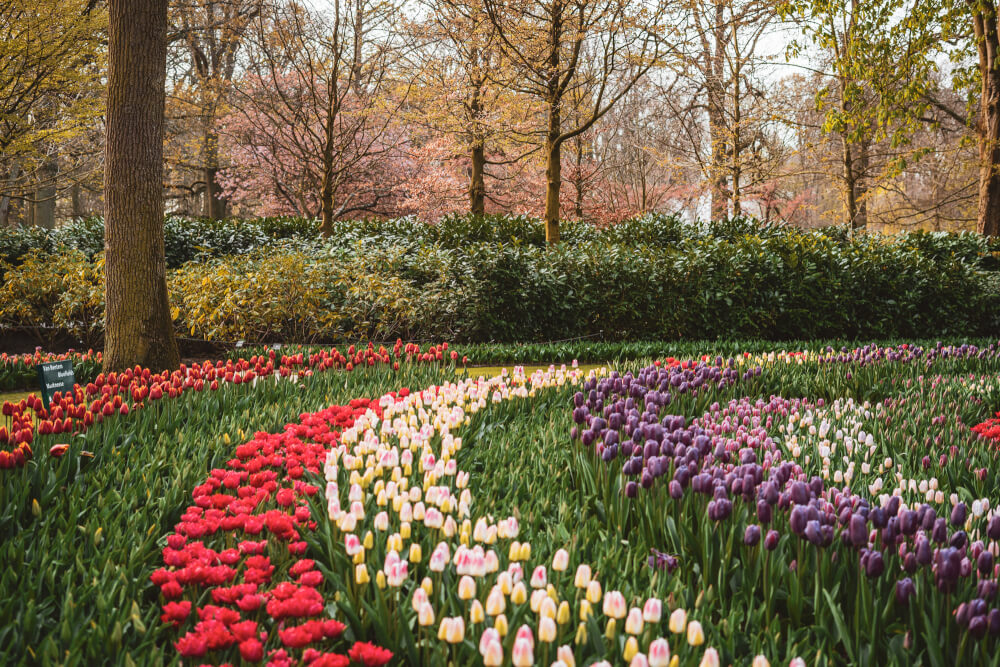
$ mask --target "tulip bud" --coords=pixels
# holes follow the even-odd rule
[[[599,582],[595,580],[592,580],[587,587],[586,600],[592,604],[596,604],[602,599],[602,590]]]
[[[713,648],[706,649],[706,651],[698,667],[719,667],[720,663],[718,652]]]
[[[485,614],[482,603],[478,600],[474,600],[470,607],[470,619],[471,623],[476,624],[483,622],[485,618]]]
[[[649,598],[644,605],[642,614],[644,622],[653,623],[659,623],[662,616],[662,602],[657,598]]]
[[[587,634],[586,623],[580,622],[578,626],[575,636],[574,643],[578,645],[585,644],[587,640]]]
[[[666,639],[658,638],[649,645],[648,652],[648,660],[650,667],[668,667],[670,660],[670,652],[669,645]]]
[[[610,640],[612,640],[615,638],[617,629],[616,625],[616,621],[614,618],[610,618],[607,623],[605,633],[605,637]]]
[[[366,584],[370,582],[370,577],[367,568],[365,564],[361,563],[356,565],[355,576],[356,584],[361,585]]]
[[[500,667],[503,663],[503,648],[500,641],[492,641],[486,646],[486,650],[483,654],[484,665],[487,667]]]
[[[687,640],[690,645],[697,646],[703,644],[705,639],[703,629],[699,621],[695,620],[689,623],[687,629]]]
[[[687,612],[682,608],[677,608],[671,615],[669,619],[669,628],[672,633],[679,634],[684,633],[687,627]]]
[[[562,661],[567,667],[575,667],[575,659],[572,652],[572,648],[568,645],[563,645],[558,648],[557,653],[557,659]]]
[[[467,600],[474,598],[476,594],[476,585],[472,577],[465,575],[459,580],[458,594],[460,599]]]
[[[554,556],[553,559],[552,570],[560,572],[564,571],[568,568],[569,558],[569,553],[564,549],[559,549]]]
[[[418,611],[418,622],[420,626],[425,627],[433,625],[435,621],[435,617],[433,609],[429,602],[425,602],[420,607]]]
[[[421,546],[414,542],[411,546],[409,553],[409,561],[413,563],[419,563],[422,558],[422,553]]]
[[[623,657],[626,662],[630,662],[636,655],[638,652],[638,642],[634,636],[631,636],[626,640],[623,652]]]
[[[456,644],[460,643],[464,640],[465,630],[464,620],[461,616],[450,618],[451,622],[448,627],[448,631],[445,640],[451,644]]]
[[[578,566],[575,577],[575,587],[581,589],[585,589],[589,586],[591,579],[591,568],[587,564],[582,564]]]
[[[496,617],[494,623],[494,627],[497,631],[501,637],[505,637],[508,631],[508,623],[505,615],[501,614]]]
[[[564,625],[568,623],[571,617],[571,610],[568,602],[564,600],[559,605],[556,617],[557,623],[560,625]]]
[[[525,639],[517,639],[514,644],[512,651],[512,664],[515,667],[532,667],[534,663],[533,647],[529,641]]]
[[[766,657],[762,655],[757,655],[752,662],[751,667],[770,667],[770,664]]]
[[[506,605],[506,600],[501,589],[497,586],[494,586],[491,590],[487,598],[486,605],[486,613],[492,616],[496,616],[504,612]]]
[[[643,624],[642,612],[637,608],[634,607],[629,610],[625,625],[625,632],[632,635],[637,635],[642,632]]]
[[[527,592],[523,581],[516,583],[511,594],[511,602],[514,604],[524,604],[527,600]]]
[[[550,643],[554,641],[556,637],[556,623],[551,617],[542,617],[539,622],[538,636],[540,641]]]

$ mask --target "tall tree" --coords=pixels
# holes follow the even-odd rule
[[[664,24],[667,6],[666,0],[643,2],[624,0],[486,0],[486,8],[506,58],[512,63],[514,76],[507,83],[511,88],[537,99],[545,108],[546,121],[539,132],[546,168],[545,224],[547,243],[559,242],[560,189],[562,182],[562,147],[565,142],[589,130],[657,64],[664,51],[667,28]],[[591,107],[568,124],[563,116],[570,92],[580,86],[593,91]],[[589,60],[589,68],[580,67],[584,58]]]
[[[167,0],[109,0],[107,127],[107,143],[105,164],[106,330],[104,365],[106,370],[121,370],[138,365],[155,369],[173,369],[180,363],[171,317],[167,292],[163,226],[164,206],[162,181],[167,33]]]
[[[398,36],[393,29],[399,19],[399,4],[377,0],[333,0],[327,12],[312,11],[296,1],[268,0],[256,22],[245,75],[237,86],[239,119],[230,138],[253,163],[254,171],[270,173],[268,179],[277,196],[308,214],[322,214],[321,233],[330,234],[334,218],[353,214],[378,212],[396,192],[395,178],[382,172],[397,157],[402,134],[394,121],[406,99],[411,82],[394,78]],[[231,171],[238,175],[244,165],[236,165]]]
[[[7,224],[13,199],[35,209],[38,218],[50,226],[53,222],[58,179],[68,182],[74,178],[77,165],[69,154],[58,167],[54,157],[60,145],[85,133],[98,124],[101,113],[101,75],[103,67],[103,9],[88,10],[88,0],[0,0],[0,226]]]
[[[215,220],[226,216],[227,203],[217,178],[220,168],[218,121],[230,96],[232,81],[237,72],[238,58],[248,30],[260,7],[260,0],[175,0],[170,7],[170,38],[181,65],[176,70],[177,78],[170,87],[169,106],[176,115],[196,121],[193,128],[197,135],[195,142],[184,142],[182,162],[196,167],[198,177],[192,189],[201,193],[202,215]]]
[[[415,23],[412,29],[421,46],[418,64],[420,85],[408,118],[411,124],[429,127],[434,134],[444,134],[464,148],[463,162],[467,162],[469,211],[473,214],[485,214],[488,200],[501,200],[486,184],[507,170],[503,167],[518,162],[535,148],[526,149],[520,141],[523,137],[520,127],[530,112],[524,99],[497,82],[503,78],[497,75],[507,66],[498,47],[498,39],[482,0],[425,0],[426,18]]]

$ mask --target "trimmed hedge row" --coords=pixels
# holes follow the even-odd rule
[[[512,217],[489,229],[482,219],[452,219],[434,227],[407,220],[343,223],[331,242],[297,249],[273,245],[246,254],[200,259],[170,270],[168,280],[177,330],[193,337],[224,341],[325,342],[358,339],[443,339],[459,342],[525,342],[587,337],[599,340],[632,340],[872,338],[987,335],[1000,331],[1000,273],[987,269],[993,260],[988,240],[974,235],[912,235],[890,239],[874,235],[851,236],[838,229],[807,231],[732,220],[709,225],[653,224],[650,216],[606,230],[589,229],[597,240],[576,240],[553,247],[537,244],[529,232],[536,221]],[[9,267],[0,295],[0,324],[51,327],[74,334],[88,345],[99,345],[103,327],[103,263],[80,250],[65,250],[57,262],[35,251]],[[456,230],[463,220],[471,239],[494,237],[460,243]],[[568,236],[585,227],[577,222],[566,226]]]

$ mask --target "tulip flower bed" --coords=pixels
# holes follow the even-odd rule
[[[216,391],[185,391],[172,400],[151,401],[73,436],[61,458],[41,457],[0,475],[0,533],[15,536],[0,543],[0,654],[23,656],[22,662],[367,665],[539,665],[896,664],[996,663],[1000,616],[997,592],[1000,521],[993,415],[1000,407],[1000,353],[996,344],[842,348],[804,346],[804,351],[679,355],[588,372],[568,367],[455,380],[450,349],[438,348],[425,363],[352,363],[353,373],[314,372],[303,362],[284,380],[222,381]]]
[[[102,353],[89,350],[84,353],[71,350],[65,353],[43,353],[39,347],[34,354],[21,354],[9,355],[5,352],[0,354],[0,392],[29,388],[37,385],[37,372],[35,368],[39,364],[70,359],[73,363],[75,372],[78,379],[87,379],[95,377],[100,368],[102,361]]]
[[[236,445],[254,432],[276,431],[298,415],[336,404],[347,404],[355,396],[378,396],[399,386],[426,386],[455,375],[452,363],[429,362],[427,347],[407,358],[405,347],[397,360],[379,361],[377,345],[371,358],[364,347],[350,355],[351,373],[344,364],[320,373],[320,356],[314,364],[286,360],[290,375],[282,377],[280,352],[271,376],[237,384],[217,375],[218,389],[181,387],[176,396],[153,401],[147,397],[137,410],[129,388],[116,394],[133,409],[71,433],[36,435],[32,444],[39,453],[24,466],[0,472],[0,620],[0,651],[5,663],[152,664],[168,662],[178,655],[159,616],[164,613],[155,601],[160,593],[149,577],[161,562],[162,534],[181,519],[193,488],[204,480],[207,471],[225,467]],[[56,444],[68,445],[59,457],[42,454]],[[253,364],[241,374],[255,372]]]
[[[384,395],[379,401],[307,416],[283,436],[258,434],[208,486],[196,489],[196,506],[213,508],[220,528],[190,550],[211,562],[232,559],[233,580],[183,585],[180,602],[161,597],[166,622],[181,621],[174,647],[216,664],[236,660],[332,664],[364,663],[349,651],[361,641],[384,649],[369,664],[391,659],[400,664],[623,664],[642,665],[789,664],[943,664],[953,656],[979,663],[993,660],[1000,616],[996,606],[996,556],[1000,517],[995,516],[997,451],[970,428],[1000,402],[1000,357],[993,346],[879,348],[686,360],[668,359],[628,373],[557,370],[433,385],[422,391]],[[302,480],[278,482],[269,491],[232,476],[282,436],[310,447]],[[266,562],[239,550],[245,535],[226,536],[221,522],[243,511],[235,497],[294,522],[295,536],[268,535]],[[203,514],[190,509],[164,551],[163,586],[191,566],[175,560],[189,521],[198,525]],[[282,604],[301,595],[301,616],[282,618]],[[245,588],[261,565],[277,566],[267,581]],[[802,395],[783,397],[773,390],[783,385]],[[216,628],[215,647],[205,637]]]

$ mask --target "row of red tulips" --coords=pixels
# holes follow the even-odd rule
[[[418,363],[436,363],[457,360],[457,353],[448,351],[448,344],[432,345],[425,349],[417,344],[397,342],[391,350],[369,343],[367,347],[348,346],[346,354],[335,348],[279,356],[275,349],[249,358],[197,364],[159,373],[138,367],[119,373],[102,373],[85,385],[76,384],[71,392],[55,393],[47,409],[36,394],[16,402],[4,402],[1,409],[7,423],[0,426],[0,470],[23,466],[33,458],[33,446],[36,435],[62,434],[68,436],[83,432],[106,419],[144,408],[163,398],[175,398],[188,391],[217,390],[222,383],[241,385],[274,376],[288,378],[334,369],[351,371],[358,366],[390,365],[398,371],[400,361]],[[59,456],[69,448],[64,442],[50,446],[50,455]]]

